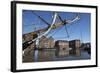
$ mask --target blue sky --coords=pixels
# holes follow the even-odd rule
[[[48,36],[48,37],[52,36],[55,40],[66,40],[81,39],[83,43],[84,42],[90,42],[91,33],[90,29],[91,31],[91,14],[89,13],[84,13],[80,12],[82,13],[68,12],[58,12],[58,13],[64,21],[64,19],[71,19],[77,15],[75,14],[79,14],[80,18],[80,20],[74,22],[68,25],[67,24],[67,29],[69,34],[69,38],[66,36],[68,36],[65,29],[65,26],[61,27],[51,31],[51,32]],[[33,14],[31,10],[23,10],[22,18],[23,26],[22,31],[23,29],[23,34],[37,30],[41,28],[47,27],[49,25],[47,25],[36,16]],[[47,22],[51,24],[52,22],[52,20],[53,12],[45,11],[33,11],[36,13],[46,20]],[[60,21],[58,18],[56,22],[59,22]]]

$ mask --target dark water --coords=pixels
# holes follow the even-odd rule
[[[81,51],[81,55],[80,56],[68,55],[70,56],[59,57],[55,55],[55,50],[54,49],[50,50],[49,49],[47,50],[35,50],[34,53],[34,57],[33,55],[34,61],[34,62],[38,62],[49,61],[57,61],[70,60],[83,60],[90,59],[92,57],[85,51]]]

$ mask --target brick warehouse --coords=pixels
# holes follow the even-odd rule
[[[43,37],[39,39],[39,48],[54,48],[55,43],[53,38],[52,37],[48,38],[44,36]]]
[[[72,55],[80,56],[80,44],[81,46],[80,40],[73,40],[69,41],[65,40],[57,40],[55,43],[54,40],[52,37],[48,38],[44,36],[43,37],[39,39],[39,43],[38,47],[39,49],[42,48],[56,48],[56,52],[59,52],[55,54],[59,56],[68,56],[69,54]],[[33,39],[34,37],[33,38],[34,34],[30,34],[30,33],[26,35],[23,35],[23,43],[25,41],[29,41]],[[32,45],[28,46],[31,47],[31,46]],[[35,47],[35,44],[34,45]],[[70,49],[71,48],[73,49]]]
[[[80,40],[71,40],[73,41],[69,41],[69,47],[73,48],[72,49],[70,52],[70,54],[78,56],[80,56],[80,47],[81,45]]]
[[[69,42],[64,40],[59,40],[55,42],[56,51],[56,55],[59,56],[68,56],[69,54],[69,49],[70,51],[69,46]]]

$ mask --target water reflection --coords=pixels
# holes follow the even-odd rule
[[[56,50],[55,49],[49,50],[51,49],[47,49],[43,50],[34,50],[34,54],[33,59],[34,57],[34,62],[38,62],[49,61],[56,61],[69,60],[77,60],[90,59],[91,58],[89,54],[85,51],[81,51],[81,55],[79,56],[70,55],[68,56],[59,57],[55,55]]]
[[[37,62],[38,60],[38,50],[35,50],[34,53],[34,61]]]

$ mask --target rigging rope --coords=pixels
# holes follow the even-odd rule
[[[50,27],[46,32],[34,39],[31,41],[35,41],[45,35],[49,33],[53,26],[55,22],[57,15],[57,13],[55,13],[54,16],[52,23]]]

